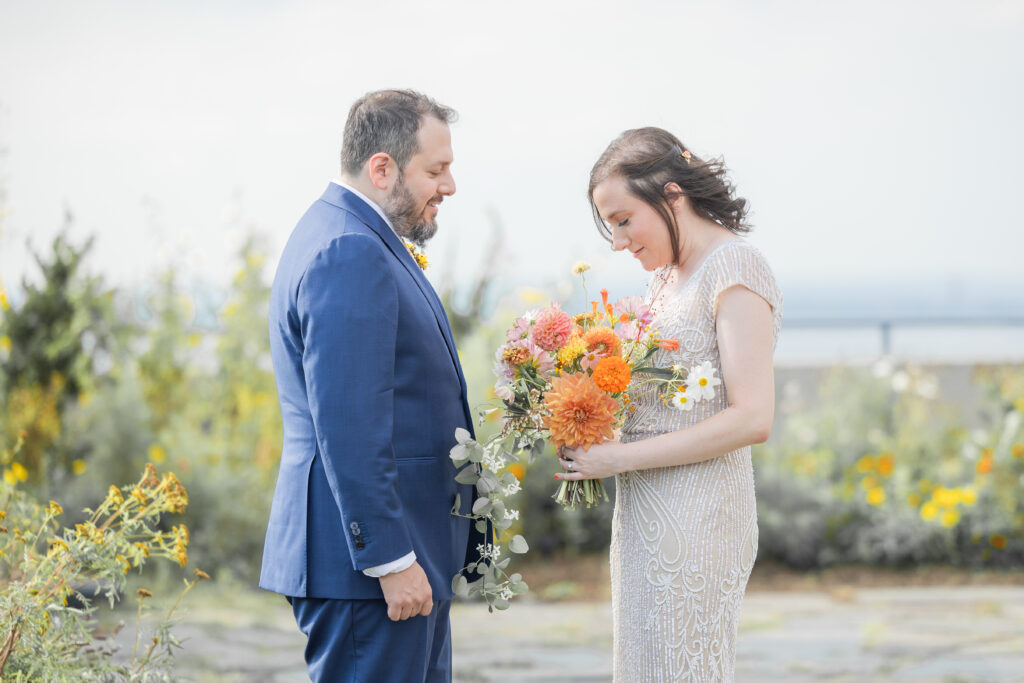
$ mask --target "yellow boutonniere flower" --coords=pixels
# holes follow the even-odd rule
[[[404,244],[412,257],[422,270],[426,270],[429,263],[426,256],[415,244],[408,240],[403,239]]]

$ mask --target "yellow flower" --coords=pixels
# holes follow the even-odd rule
[[[884,453],[879,456],[877,463],[877,472],[883,476],[889,476],[892,474],[894,466],[894,459],[892,453]]]
[[[573,267],[573,273],[579,275],[591,269],[591,266],[587,263],[582,261],[578,261]]]
[[[967,506],[974,505],[977,501],[977,491],[972,487],[968,486],[960,490],[960,501]]]
[[[5,290],[0,285],[0,309],[5,311],[10,309],[9,301]]]
[[[939,487],[933,494],[933,500],[939,505],[946,507],[955,507],[959,501],[958,491]]]
[[[82,474],[86,471],[87,466],[84,460],[80,459],[77,459],[72,462],[72,471],[74,475],[78,476]]]
[[[910,493],[907,498],[907,504],[913,507],[918,507],[921,503],[921,496],[917,493]]]
[[[877,479],[872,476],[867,476],[861,481],[861,485],[864,490],[867,491],[877,487],[878,483]]]
[[[856,466],[857,466],[858,471],[863,473],[872,471],[875,467],[875,457],[870,455],[865,455],[859,459]]]
[[[960,520],[961,516],[958,510],[950,509],[942,513],[941,519],[940,521],[943,527],[948,528],[954,527]]]
[[[923,479],[918,483],[919,490],[923,493],[929,493],[932,489],[932,483],[927,479]]]
[[[573,335],[569,340],[558,352],[557,357],[558,362],[561,367],[565,367],[570,365],[578,358],[586,352],[586,346],[581,337]]]
[[[5,469],[3,476],[6,483],[10,485],[13,485],[17,483],[17,480],[13,473],[10,469]]]
[[[874,506],[880,506],[885,502],[886,498],[885,491],[879,487],[875,487],[868,491],[866,498],[868,503]]]
[[[939,511],[938,505],[932,501],[929,501],[920,508],[920,516],[926,521],[931,521],[938,515]]]
[[[151,461],[155,463],[163,463],[166,456],[166,452],[164,448],[158,444],[152,444],[148,450],[148,456]]]
[[[11,466],[11,471],[16,480],[22,482],[27,481],[28,473],[26,469],[22,464],[17,462],[13,462]]]
[[[188,345],[193,348],[198,346],[201,342],[202,337],[197,333],[193,333],[188,336],[187,341]]]
[[[402,239],[405,245],[410,254],[417,264],[422,270],[426,270],[429,264],[427,257],[412,241]]]
[[[47,510],[48,514],[55,516],[62,514],[63,512],[62,506],[57,502],[53,500],[50,500]]]
[[[6,352],[10,352],[12,348],[12,342],[9,336],[5,335],[0,336],[0,351]]]
[[[1011,453],[1014,458],[1020,458],[1024,457],[1024,443],[1018,443],[1013,444],[1011,448]]]

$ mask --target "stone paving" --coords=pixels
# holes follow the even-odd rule
[[[1024,681],[1024,586],[966,586],[962,587],[877,588],[787,592],[763,591],[748,593],[744,606],[737,660],[737,681],[941,681],[952,683],[975,681]],[[573,682],[610,681],[611,610],[608,602],[521,602],[508,612],[490,614],[479,604],[458,604],[453,607],[454,680],[463,683]],[[302,657],[304,638],[295,628],[288,605],[276,595],[247,593],[232,601],[194,601],[175,633],[186,641],[176,660],[178,680],[279,683],[306,680]]]

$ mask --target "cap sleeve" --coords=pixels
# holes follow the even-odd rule
[[[741,285],[763,298],[771,307],[773,315],[773,331],[776,342],[781,328],[782,306],[782,293],[766,260],[759,250],[744,241],[736,240],[725,245],[710,256],[708,278],[710,299],[709,303],[716,316],[718,300],[721,293],[732,286]]]

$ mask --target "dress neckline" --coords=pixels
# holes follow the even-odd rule
[[[725,240],[716,246],[708,253],[686,281],[676,291],[672,293],[673,297],[680,295],[688,289],[716,253],[727,246],[734,243],[745,243],[742,238]],[[671,265],[665,265],[658,271],[667,272],[676,266]],[[667,284],[669,275],[663,277],[662,291]],[[648,304],[653,307],[654,301],[649,299]],[[662,292],[659,290],[658,295]],[[655,277],[659,277],[656,273]]]

